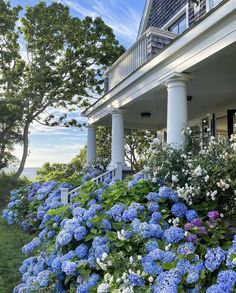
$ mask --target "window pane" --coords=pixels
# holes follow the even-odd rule
[[[168,30],[176,34],[181,34],[185,29],[186,31],[186,16],[184,15],[171,26],[170,26]]]
[[[179,33],[178,25],[174,25],[176,26],[172,26],[170,29],[170,31],[176,34],[180,34]]]
[[[181,20],[179,24],[179,34],[180,34],[186,30],[186,18],[185,18]]]

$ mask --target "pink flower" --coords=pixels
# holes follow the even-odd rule
[[[207,216],[208,216],[210,220],[214,220],[218,218],[219,218],[220,215],[218,211],[214,210],[216,211],[212,211],[208,212]]]

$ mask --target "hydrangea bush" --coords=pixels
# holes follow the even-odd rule
[[[177,191],[165,185],[143,179],[143,173],[138,173],[131,179],[115,183],[108,178],[103,184],[96,185],[91,181],[83,185],[79,192],[74,194],[70,205],[53,207],[45,211],[43,203],[37,210],[37,216],[40,232],[32,241],[23,247],[23,251],[28,257],[20,268],[22,275],[22,283],[14,289],[14,293],[21,292],[72,292],[80,293],[95,292],[101,293],[110,292],[156,292],[160,293],[191,292],[233,292],[236,282],[236,237],[228,239],[227,230],[227,225],[218,210],[210,210],[206,213],[202,210],[194,210],[179,197]]]
[[[174,149],[166,144],[162,144],[159,138],[155,139],[150,148],[150,156],[145,169],[147,177],[157,182],[159,186],[166,185],[177,190],[179,197],[184,199],[189,205],[193,205],[197,209],[201,208],[206,211],[220,206],[225,215],[235,218],[236,204],[236,137],[232,136],[230,140],[224,137],[215,138],[211,137],[208,148],[207,146],[201,151],[199,139],[192,135],[192,130],[188,127],[185,131],[185,146],[181,149]],[[201,205],[203,201],[205,204]]]
[[[46,213],[48,210],[62,206],[61,201],[61,195],[60,188],[67,188],[71,189],[85,183],[94,177],[98,176],[102,173],[104,169],[104,165],[86,165],[80,173],[77,179],[69,181],[72,184],[64,183],[57,183],[56,181],[52,180],[45,183],[39,182],[34,182],[25,186],[18,190],[12,191],[10,194],[10,199],[8,204],[6,208],[3,212],[3,218],[10,224],[17,223],[26,231],[34,232],[41,228],[47,220],[48,216]]]

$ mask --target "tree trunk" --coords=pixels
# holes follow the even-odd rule
[[[29,141],[29,123],[26,123],[25,127],[24,125],[23,140],[23,152],[21,160],[19,167],[17,171],[13,177],[14,180],[18,180],[24,169],[24,168],[26,161],[28,153]]]

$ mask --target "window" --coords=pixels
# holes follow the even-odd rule
[[[222,1],[220,0],[210,0],[211,4],[211,8],[215,7],[217,5]]]
[[[187,28],[186,15],[184,15],[180,18],[173,24],[168,28],[169,31],[175,33],[175,34],[179,34],[183,33],[186,29]]]
[[[210,9],[212,9],[217,6],[221,1],[222,3],[222,0],[207,0],[206,5],[206,9],[207,13]]]

